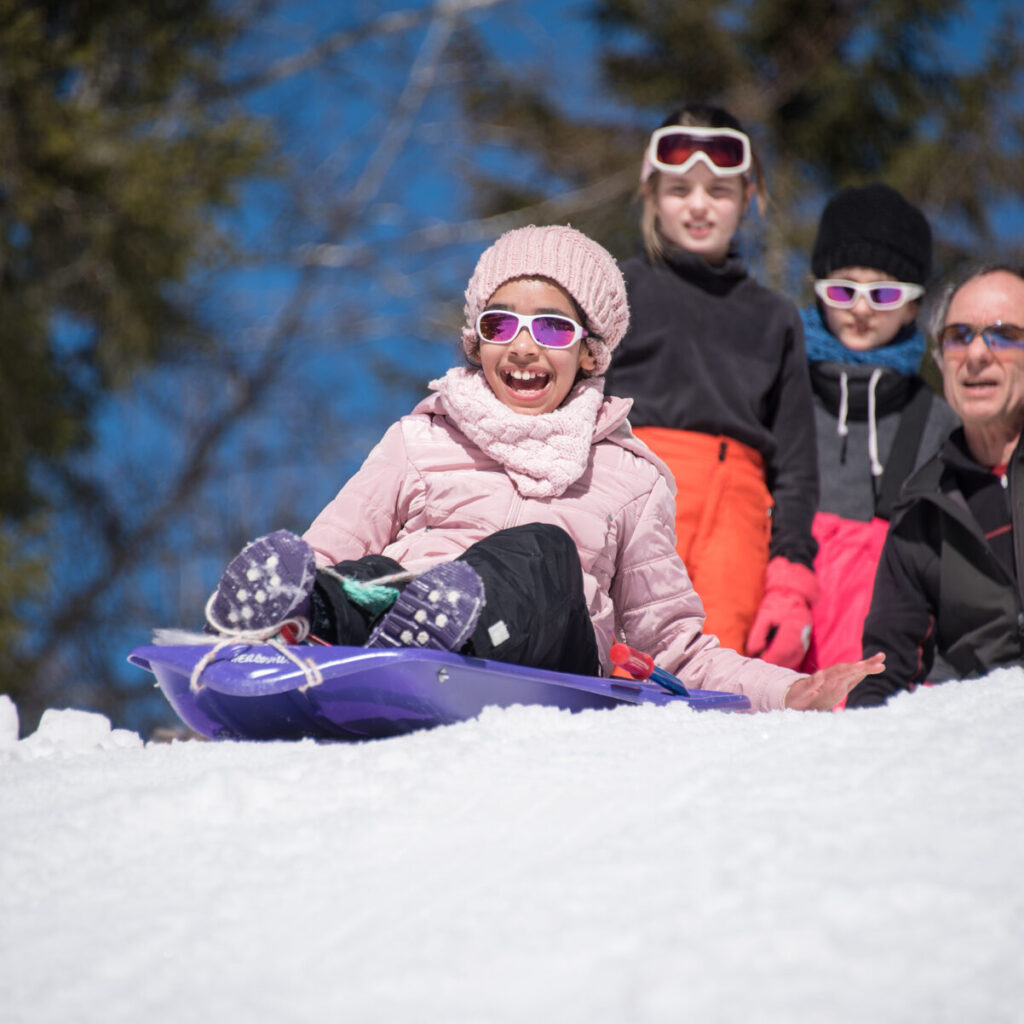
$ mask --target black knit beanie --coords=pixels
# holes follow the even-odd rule
[[[922,213],[894,189],[884,184],[877,183],[862,187],[843,189],[829,201],[822,214],[812,252],[812,271],[816,278],[827,277],[838,268],[855,266],[876,269],[900,281],[925,285],[931,273],[932,237],[928,222]]]

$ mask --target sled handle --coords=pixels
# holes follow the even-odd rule
[[[681,696],[690,696],[689,690],[685,686],[675,675],[655,665],[652,657],[622,642],[617,642],[612,645],[609,656],[613,663],[627,672],[634,678],[640,680],[652,679],[668,691]]]

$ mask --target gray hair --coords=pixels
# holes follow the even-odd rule
[[[975,279],[992,273],[1003,272],[1013,275],[1024,281],[1024,266],[992,261],[993,262],[977,262],[965,265],[949,276],[936,288],[931,290],[925,303],[925,313],[922,320],[927,326],[930,349],[934,355],[938,353],[938,337],[945,326],[949,308],[956,293],[969,282]]]

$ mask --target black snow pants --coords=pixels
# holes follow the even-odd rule
[[[601,671],[598,650],[583,591],[583,573],[575,543],[562,528],[547,524],[527,524],[499,531],[471,546],[458,558],[474,567],[484,583],[486,603],[475,630],[459,653],[510,663],[593,676]],[[350,602],[336,578],[318,572],[313,595],[312,633],[329,643],[363,646],[379,618]],[[344,561],[333,567],[339,574],[360,580],[368,580],[403,571],[395,560],[379,555],[369,555],[357,560]]]

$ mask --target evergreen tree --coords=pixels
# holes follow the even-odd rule
[[[224,259],[227,240],[215,215],[235,203],[238,185],[263,169],[268,145],[259,123],[225,100],[210,101],[218,89],[222,54],[240,28],[210,0],[39,2],[0,1],[0,352],[0,552],[4,564],[0,592],[0,688],[16,695],[32,691],[30,663],[18,654],[18,641],[31,626],[30,599],[67,568],[48,563],[46,534],[69,507],[80,503],[94,521],[117,533],[107,495],[89,489],[79,469],[94,447],[95,420],[107,396],[125,390],[140,370],[211,343],[194,285],[202,270]],[[81,550],[83,564],[93,552]]]
[[[145,4],[107,2],[30,4],[1,0],[0,15],[0,347],[19,356],[0,366],[0,439],[5,456],[0,466],[0,512],[21,517],[48,503],[32,472],[34,460],[54,461],[89,444],[88,411],[104,391],[127,384],[136,368],[203,342],[206,332],[187,291],[191,275],[213,258],[222,240],[212,212],[233,200],[236,183],[255,172],[265,145],[254,122],[228,107],[212,108],[203,101],[216,84],[219,54],[234,28],[209,0],[182,0]]]
[[[478,37],[464,42],[477,64],[466,102],[480,140],[517,152],[516,179],[497,172],[478,181],[481,212],[491,215],[520,208],[528,219],[542,203],[595,234],[623,256],[636,245],[635,210],[623,213],[635,191],[643,142],[670,109],[690,100],[725,105],[748,127],[765,164],[772,202],[759,239],[762,271],[773,286],[805,290],[809,244],[819,211],[829,193],[843,186],[884,179],[923,207],[937,228],[940,267],[968,254],[996,256],[1000,202],[1017,198],[1024,161],[1024,114],[1020,97],[1024,42],[1019,21],[1010,4],[987,38],[966,53],[957,44],[973,9],[958,0],[688,0],[594,0],[587,9],[602,32],[601,68],[607,103],[598,98],[582,116],[560,105],[556,78],[532,67],[502,65]],[[549,197],[560,192],[577,199],[557,206]],[[521,173],[524,152],[536,160],[528,174]]]

